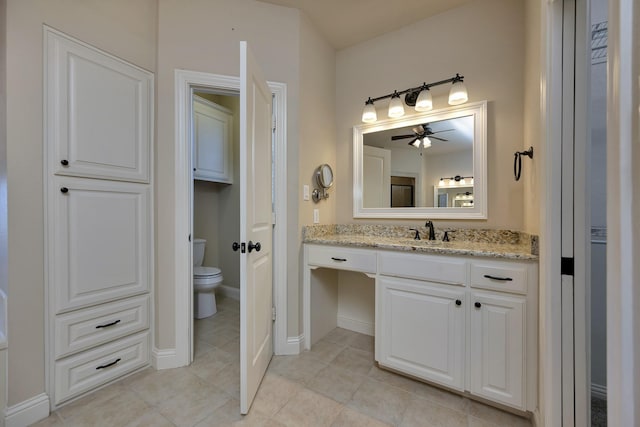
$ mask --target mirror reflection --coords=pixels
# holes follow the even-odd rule
[[[353,126],[353,218],[415,218],[446,219],[487,219],[486,163],[487,159],[486,122],[487,101],[472,103],[373,123]]]
[[[426,121],[418,124],[363,134],[363,208],[398,208],[417,207],[440,208],[473,208],[474,184],[473,173],[474,115],[468,115],[442,120]]]

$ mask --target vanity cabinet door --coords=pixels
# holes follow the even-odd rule
[[[411,280],[384,276],[379,276],[376,282],[376,338],[378,342],[376,358],[380,364],[417,377],[445,385],[458,390],[464,390],[464,327],[465,311],[464,290],[451,289],[450,286],[432,282]]]
[[[475,394],[497,402],[524,409],[525,363],[525,355],[526,331],[525,327],[526,305],[525,298],[482,292],[471,292],[469,300],[470,372],[470,391]]]

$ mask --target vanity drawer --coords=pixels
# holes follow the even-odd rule
[[[146,332],[118,340],[114,342],[55,362],[55,405],[124,375],[149,364],[149,334]]]
[[[55,353],[56,359],[69,355],[78,351],[90,348],[139,331],[149,328],[149,295],[136,297],[105,304],[60,315],[56,317],[56,332]]]
[[[379,274],[391,276],[402,277],[420,280],[425,280],[455,285],[464,286],[466,282],[466,261],[444,256],[435,256],[400,253],[380,253],[379,255],[379,266],[378,270]]]
[[[371,273],[375,273],[376,269],[376,253],[372,251],[331,246],[323,246],[307,245],[307,263],[312,266],[327,267],[334,269],[338,269]]]
[[[473,261],[470,267],[470,287],[494,290],[504,292],[523,294],[527,294],[527,272],[528,268],[525,264],[511,263],[485,262]]]

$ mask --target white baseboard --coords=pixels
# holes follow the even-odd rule
[[[295,355],[300,354],[303,348],[304,339],[304,335],[300,335],[293,337],[287,337],[287,341],[285,345],[280,350],[277,355]]]
[[[152,355],[151,360],[153,368],[157,370],[170,369],[180,367],[184,365],[178,363],[176,349],[160,349],[154,348],[152,351]]]
[[[224,285],[220,285],[217,289],[217,290],[220,294],[235,300],[239,301],[240,299],[240,292],[239,288]]]
[[[48,394],[43,393],[32,398],[7,408],[5,412],[5,427],[24,427],[35,423],[48,417],[50,412],[50,406]]]
[[[345,329],[371,336],[375,336],[374,335],[375,328],[373,323],[365,322],[358,320],[349,318],[344,316],[338,315],[337,318],[337,326]]]
[[[607,400],[607,388],[608,387],[593,383],[591,385],[591,392],[592,396],[597,397],[597,398]]]

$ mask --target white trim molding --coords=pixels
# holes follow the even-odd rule
[[[342,315],[337,315],[337,325],[338,327],[346,329],[370,336],[375,336],[375,326],[373,323],[365,322],[355,319],[350,318]]]
[[[235,287],[223,285],[219,286],[217,290],[218,290],[220,294],[237,301],[241,300],[240,299],[240,292],[239,287]]]
[[[154,347],[152,353],[151,361],[153,368],[157,370],[168,369],[176,368],[182,366],[177,362],[176,357],[176,349],[158,349]]]
[[[191,224],[190,192],[177,190],[190,188],[192,176],[190,140],[190,107],[192,87],[196,87],[213,89],[221,93],[236,94],[240,91],[240,81],[239,77],[176,69],[175,74],[175,188],[175,346],[177,366],[187,366],[190,362],[190,355],[192,332],[192,293],[191,286],[181,286],[192,275],[190,234],[192,233]],[[287,87],[285,83],[267,82],[273,94],[274,128],[274,160],[276,165],[283,165],[275,168],[275,221],[273,238],[274,252],[273,302],[278,311],[274,327],[274,354],[288,354],[289,348],[287,337],[287,238],[286,234],[287,214],[287,170],[286,166],[287,152],[286,116],[287,112]]]
[[[304,334],[292,337],[288,337],[285,345],[281,346],[280,351],[276,354],[281,355],[296,355],[302,352],[303,348],[304,340]]]
[[[24,427],[35,423],[48,417],[50,412],[50,406],[49,397],[45,392],[20,403],[7,408],[5,412],[5,427]]]

